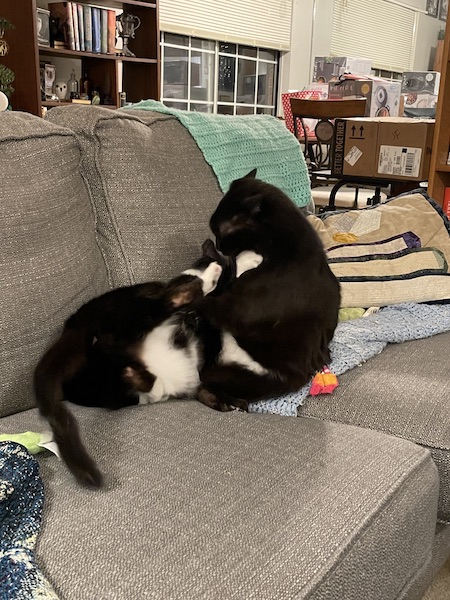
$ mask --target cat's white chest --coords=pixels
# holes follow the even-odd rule
[[[174,346],[173,341],[174,333],[178,325],[168,320],[152,331],[147,335],[142,345],[140,356],[143,363],[148,371],[156,377],[155,382],[150,392],[140,396],[140,403],[155,402],[178,396],[191,394],[195,392],[200,382],[198,370],[199,360],[199,354],[197,343],[194,339],[189,341],[187,347],[181,348]]]

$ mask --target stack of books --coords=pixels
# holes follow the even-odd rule
[[[115,10],[73,2],[49,2],[48,7],[52,18],[58,19],[58,27],[63,36],[64,42],[54,42],[54,47],[62,48],[61,43],[68,49],[85,52],[108,54],[116,54],[116,14]]]

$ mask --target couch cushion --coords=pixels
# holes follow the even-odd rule
[[[113,111],[96,107],[72,106],[52,109],[46,119],[72,129],[79,137],[84,151],[83,174],[88,183],[96,209],[98,242],[107,263],[111,285],[116,286],[157,279],[165,279],[188,267],[199,256],[201,243],[210,235],[208,220],[222,195],[214,175],[191,136],[175,117],[146,111]]]
[[[106,476],[106,488],[98,493],[77,487],[65,466],[52,455],[38,455],[46,493],[44,525],[37,547],[37,560],[57,591],[66,600],[85,598],[169,598],[264,599],[283,598],[388,600],[400,597],[400,592],[430,560],[434,538],[438,487],[436,468],[427,451],[411,443],[372,431],[306,419],[236,413],[218,413],[192,401],[176,401],[112,412],[74,407],[87,443]],[[2,431],[43,428],[34,410],[2,419]]]
[[[0,181],[1,233],[0,276],[0,416],[28,408],[34,404],[31,387],[32,373],[37,360],[69,314],[90,298],[106,290],[108,286],[105,266],[95,240],[93,213],[84,182],[79,173],[80,149],[76,138],[71,132],[28,114],[13,112],[0,113]]]
[[[378,355],[372,358],[360,367],[349,371],[339,376],[339,387],[329,396],[309,397],[304,405],[298,409],[299,415],[355,425],[384,432],[416,442],[430,449],[439,471],[440,481],[439,515],[441,519],[450,522],[450,406],[448,388],[450,377],[450,366],[447,357],[450,344],[450,333],[444,333],[426,339],[389,345]]]
[[[429,202],[422,193],[410,193],[390,200],[386,203],[364,209],[326,213],[320,217],[316,216],[307,217],[318,233],[327,251],[332,250],[330,257],[330,267],[341,283],[341,307],[361,307],[382,306],[407,302],[422,302],[442,300],[450,300],[450,240],[446,222],[434,204]],[[386,251],[387,243],[402,235],[409,247],[392,252]],[[355,256],[354,244],[356,245],[359,256]],[[378,253],[379,245],[384,247]],[[365,255],[360,254],[366,249]]]

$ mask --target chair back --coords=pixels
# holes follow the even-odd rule
[[[335,99],[319,100],[290,98],[290,102],[294,126],[294,134],[304,145],[305,160],[315,169],[329,169],[330,157],[330,148],[334,134],[334,119],[338,118],[361,117],[365,115],[367,98],[345,99]],[[314,136],[308,133],[308,129],[305,125],[304,119],[312,119],[317,120],[314,129]],[[302,128],[302,135],[300,135],[298,124],[299,120]]]

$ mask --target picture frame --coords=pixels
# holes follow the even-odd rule
[[[426,9],[428,16],[435,18],[439,17],[438,16],[439,10],[439,0],[427,0],[426,5]]]
[[[448,7],[448,0],[440,0],[439,7],[439,20],[443,21],[447,21]]]
[[[50,47],[50,40],[49,21],[50,11],[40,8],[36,8],[36,21],[37,31],[38,45]]]

